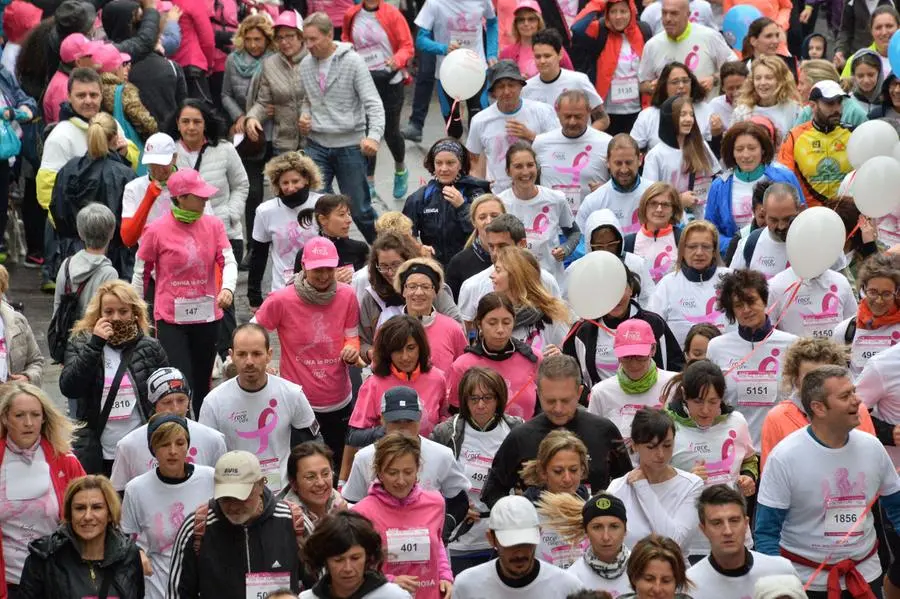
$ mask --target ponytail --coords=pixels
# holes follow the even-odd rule
[[[118,130],[116,122],[111,115],[101,112],[94,116],[90,121],[88,128],[88,154],[91,158],[96,160],[106,157],[110,151],[110,147],[111,141],[118,135]]]
[[[586,536],[583,517],[584,501],[580,497],[567,493],[551,493],[547,492],[542,494],[537,504],[537,510],[544,520],[544,525],[557,532],[562,539],[573,545],[580,545]]]

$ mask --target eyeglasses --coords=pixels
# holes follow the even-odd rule
[[[714,246],[710,244],[702,244],[696,243],[694,244],[687,244],[685,247],[686,250],[692,252],[703,251],[701,252],[708,253],[714,251]]]
[[[390,265],[382,264],[377,264],[376,269],[379,273],[383,274],[392,273],[396,272],[398,268],[403,264],[401,263],[395,263]]]
[[[486,404],[492,402],[497,401],[496,397],[492,395],[488,395],[480,396],[475,395],[467,397],[467,401],[471,404],[482,403]]]
[[[880,292],[874,289],[865,289],[864,291],[866,298],[872,301],[879,300],[884,302],[888,302],[897,295],[897,291],[889,292]]]
[[[683,85],[690,85],[691,83],[691,79],[689,78],[681,78],[677,79],[669,79],[667,83],[678,86]]]
[[[428,292],[434,290],[434,286],[429,284],[419,284],[409,283],[404,285],[404,289],[409,292],[414,293],[418,291]]]
[[[647,207],[651,210],[661,209],[666,210],[674,210],[674,208],[670,202],[666,202],[650,201],[647,203]]]
[[[279,43],[285,41],[295,41],[299,38],[298,34],[294,33],[287,33],[289,34],[276,35],[274,39]]]
[[[333,472],[330,470],[323,472],[319,474],[311,472],[306,474],[302,477],[304,482],[309,483],[314,483],[320,479],[324,480],[330,483],[333,478]]]
[[[620,242],[618,241],[613,241],[611,242],[594,244],[593,242],[590,246],[591,250],[615,250],[618,246]]]

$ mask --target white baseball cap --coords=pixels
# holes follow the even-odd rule
[[[496,502],[490,512],[489,528],[495,535],[499,544],[504,547],[509,547],[523,544],[538,545],[540,541],[540,525],[537,511],[531,502],[523,496],[504,496]]]
[[[248,498],[255,484],[263,478],[259,462],[256,456],[246,451],[237,450],[228,452],[220,457],[215,466],[214,489],[214,499],[227,498],[234,498],[242,501]]]
[[[173,156],[177,151],[176,142],[168,135],[164,133],[155,133],[149,137],[145,143],[143,156],[141,161],[143,165],[151,164],[165,166],[171,164]]]

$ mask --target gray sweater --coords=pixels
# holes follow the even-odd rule
[[[83,282],[87,281],[78,302],[78,320],[82,317],[88,304],[100,285],[108,281],[118,279],[119,277],[109,258],[104,255],[91,254],[84,250],[80,250],[70,258],[64,260],[58,271],[54,296],[53,313],[57,310],[65,288],[66,268],[68,263],[72,293],[76,292],[79,285]]]
[[[319,60],[309,54],[300,64],[300,79],[305,98],[302,112],[312,116],[312,129],[308,139],[327,148],[357,146],[364,137],[380,142],[385,129],[385,113],[380,97],[365,62],[348,43],[337,42],[323,92],[318,82]]]
[[[265,111],[267,106],[274,106],[274,114],[271,119],[275,129],[271,140],[275,149],[281,152],[297,150],[300,146],[300,135],[298,123],[304,98],[299,71],[299,62],[307,55],[305,50],[290,61],[279,52],[265,59],[262,68],[257,77],[258,87],[255,97],[250,93],[253,103],[247,111],[248,118],[253,118],[264,124],[270,118]]]
[[[249,180],[241,159],[233,145],[226,141],[221,141],[215,146],[208,146],[202,156],[199,172],[205,181],[219,190],[209,201],[214,213],[223,222],[228,238],[232,240],[243,240],[242,220],[246,201],[249,191]],[[196,161],[183,152],[178,152],[176,166],[180,168],[193,168]]]

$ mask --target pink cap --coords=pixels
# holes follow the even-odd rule
[[[191,194],[206,199],[211,197],[218,192],[217,188],[207,183],[202,177],[199,172],[193,169],[180,169],[170,176],[167,182],[167,186],[172,197],[179,197],[184,195]]]
[[[291,10],[287,10],[279,14],[273,25],[274,28],[285,27],[296,29],[302,32],[303,30],[302,24],[303,20],[301,16],[297,11]]]
[[[101,42],[92,41],[82,34],[78,33],[74,33],[66,37],[62,42],[60,46],[60,58],[63,63],[71,63],[80,58],[88,56],[93,56],[104,44]]]
[[[304,270],[311,270],[319,268],[337,268],[339,261],[338,254],[335,245],[329,239],[322,237],[314,237],[303,246],[301,263]]]
[[[625,321],[617,327],[614,342],[614,354],[618,358],[637,356],[647,357],[652,355],[652,347],[656,340],[651,326],[644,320],[634,318]]]
[[[131,55],[120,52],[113,44],[103,44],[100,48],[96,49],[92,55],[94,59],[100,66],[100,72],[105,73],[112,72],[119,68],[124,64],[131,61]]]
[[[542,12],[540,6],[536,0],[519,0],[516,5],[514,10],[514,14],[520,10],[527,9],[532,10],[541,16]]]

